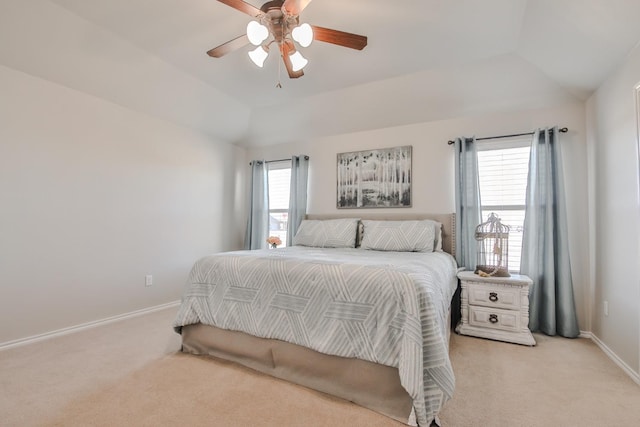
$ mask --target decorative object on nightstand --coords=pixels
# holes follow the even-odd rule
[[[536,343],[528,327],[529,319],[529,288],[533,281],[527,276],[514,274],[509,277],[482,277],[471,271],[464,271],[457,274],[462,286],[461,305],[461,312],[462,318],[455,331],[461,334],[532,346]]]
[[[501,222],[500,218],[495,213],[491,213],[487,221],[477,226],[475,233],[475,238],[479,243],[477,257],[476,274],[485,277],[491,276],[500,277],[509,277],[508,264],[508,249],[509,227]]]

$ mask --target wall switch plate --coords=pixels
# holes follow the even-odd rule
[[[145,286],[147,287],[152,286],[153,280],[152,275],[146,275],[145,278]]]
[[[609,308],[608,301],[604,301],[603,303],[603,307],[604,315],[607,316],[609,315]]]

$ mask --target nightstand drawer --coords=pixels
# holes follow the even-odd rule
[[[469,324],[475,326],[517,332],[521,331],[521,316],[519,311],[515,311],[491,308],[476,306],[469,306]]]
[[[521,288],[517,287],[507,287],[496,285],[489,285],[476,282],[471,282],[468,287],[468,292],[469,304],[474,305],[480,305],[488,307],[494,307],[513,310],[520,310],[521,306]]]

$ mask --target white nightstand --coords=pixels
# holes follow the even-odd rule
[[[532,282],[528,276],[514,274],[510,277],[482,277],[470,271],[463,271],[458,274],[462,286],[461,303],[461,312],[462,318],[456,329],[457,333],[532,346],[536,344],[534,339],[528,327],[529,319],[529,288]]]

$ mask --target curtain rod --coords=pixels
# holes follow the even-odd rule
[[[476,138],[476,141],[482,140],[497,139],[513,137],[524,136],[528,135],[532,135],[536,132],[527,132],[529,133],[524,133],[507,135],[503,135],[488,137]],[[568,127],[564,127],[559,129],[559,132],[564,133],[568,132]],[[455,141],[451,140],[449,140],[447,145],[451,145],[455,144]]]
[[[281,159],[275,160],[263,161],[266,163],[278,162],[289,161],[291,160],[291,158],[287,158],[285,159]],[[303,156],[305,160],[309,160],[309,156],[305,155],[306,156]],[[250,162],[249,165],[252,165],[253,162]]]

